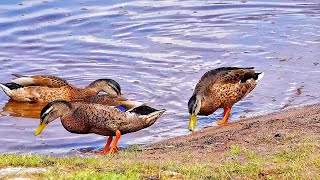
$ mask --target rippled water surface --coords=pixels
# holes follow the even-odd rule
[[[126,98],[147,102],[154,108],[166,108],[167,112],[152,126],[141,131],[123,136],[120,141],[122,146],[151,143],[167,138],[187,134],[188,117],[187,102],[197,81],[207,70],[223,66],[253,66],[265,73],[265,77],[251,94],[233,108],[231,120],[272,112],[291,107],[319,102],[320,82],[320,5],[318,0],[274,0],[270,1],[248,0],[235,1],[229,0],[205,1],[196,0],[132,1],[109,0],[103,1],[28,0],[1,0],[0,5],[0,42],[1,82],[8,82],[14,77],[10,74],[48,74],[63,77],[71,83],[81,87],[99,78],[112,78],[120,83]],[[39,137],[34,137],[33,133],[39,121],[38,116],[39,107],[31,104],[13,102],[1,91],[0,96],[0,105],[2,109],[0,120],[0,153],[18,152],[23,153],[38,153],[51,154],[69,153],[83,149],[98,149],[104,146],[106,138],[98,135],[77,135],[67,132],[58,120],[48,126]],[[221,118],[221,111],[217,111],[214,115],[198,119],[198,128],[215,125],[215,121]]]

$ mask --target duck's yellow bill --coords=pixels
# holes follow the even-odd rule
[[[195,114],[191,114],[193,115],[190,115],[190,120],[188,128],[190,131],[194,131],[194,130],[196,126],[197,116]]]
[[[47,125],[48,124],[42,123],[40,123],[35,132],[34,135],[37,136],[40,134]]]

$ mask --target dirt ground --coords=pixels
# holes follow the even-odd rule
[[[299,108],[295,108],[267,115],[247,119],[243,119],[237,122],[222,126],[207,128],[201,131],[193,133],[190,135],[174,138],[142,148],[139,157],[153,161],[166,160],[173,160],[185,163],[207,163],[218,162],[224,160],[231,147],[237,145],[253,151],[261,155],[266,155],[279,149],[290,149],[292,145],[301,143],[310,138],[320,139],[320,103]]]

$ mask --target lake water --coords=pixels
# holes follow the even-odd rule
[[[154,108],[166,108],[167,112],[152,126],[141,131],[123,136],[120,140],[120,145],[124,147],[131,144],[146,144],[172,137],[191,133],[187,130],[188,120],[187,102],[198,80],[207,70],[223,66],[252,66],[261,71],[265,72],[265,76],[255,89],[247,98],[236,104],[232,110],[231,121],[293,107],[319,102],[320,78],[320,5],[318,0],[273,0],[269,1],[249,0],[234,1],[230,0],[202,1],[198,0],[128,1],[115,0],[101,1],[86,0],[82,1],[48,0],[43,1],[33,0],[1,0],[0,5],[0,52],[1,72],[0,82],[8,82],[14,77],[10,74],[32,75],[37,74],[47,74],[59,76],[66,79],[72,84],[82,87],[99,78],[111,78],[119,82],[126,98],[146,102]],[[8,102],[8,97],[1,91],[0,96],[0,109],[2,109],[0,120],[0,153],[13,153],[67,154],[88,149],[98,149],[104,146],[106,138],[98,135],[77,135],[67,132],[58,120],[48,126],[40,136],[34,137],[33,133],[39,122],[38,114],[41,107],[26,103]],[[198,130],[206,126],[214,126],[216,121],[222,117],[222,111],[218,111],[211,116],[198,118]]]

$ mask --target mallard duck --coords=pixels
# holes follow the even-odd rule
[[[123,112],[116,108],[99,104],[95,104],[85,103],[80,105],[76,108],[69,101],[57,100],[47,104],[42,110],[40,114],[40,124],[33,135],[38,136],[49,123],[60,117],[62,124],[67,131],[78,134],[84,134],[93,133],[109,137],[103,151],[96,153],[99,154],[116,153],[118,150],[118,142],[121,135],[137,131],[150,126],[165,112],[165,109],[157,110],[148,106],[143,105],[127,111]],[[109,148],[113,138],[113,136],[117,136],[114,140],[110,149]]]
[[[263,73],[255,71],[253,67],[242,68],[236,67],[221,67],[223,68],[214,69],[207,72],[202,76],[200,80],[197,84],[195,88],[194,92],[188,103],[188,108],[190,115],[189,130],[192,131],[194,130],[196,125],[197,115],[209,115],[216,111],[219,107],[224,109],[224,118],[216,123],[220,124],[226,124],[228,120],[232,106],[237,102],[243,98],[255,88],[259,80],[263,77]]]
[[[45,75],[26,76],[14,75],[18,77],[9,83],[0,84],[0,86],[7,95],[12,99],[17,101],[30,102],[49,102],[60,99],[71,101],[72,100],[79,100],[89,96],[93,96],[97,94],[102,91],[112,95],[121,95],[121,90],[120,85],[115,81],[111,79],[100,79],[96,80],[84,88],[78,88],[70,84],[63,79],[58,77]]]

